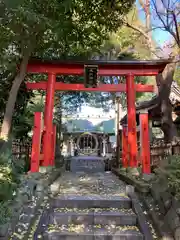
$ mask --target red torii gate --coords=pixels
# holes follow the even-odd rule
[[[42,161],[42,165],[47,166],[54,165],[55,134],[55,127],[53,127],[54,94],[56,90],[63,91],[88,91],[111,92],[127,92],[127,102],[128,124],[127,129],[124,128],[122,137],[123,149],[123,163],[124,167],[137,167],[137,148],[136,125],[135,94],[137,92],[154,92],[154,86],[152,85],[134,84],[134,76],[155,76],[161,72],[162,72],[169,60],[145,61],[66,61],[44,61],[40,59],[33,59],[28,62],[27,71],[29,73],[39,73],[48,74],[48,80],[37,83],[27,83],[27,88],[33,90],[41,89],[46,91],[46,98],[44,118],[44,125],[42,128],[42,117],[40,113],[35,113],[35,119],[31,159],[31,171],[35,172],[39,170],[39,166],[40,158]],[[69,84],[60,82],[56,82],[56,75],[74,75],[83,76],[85,67],[86,65],[91,66],[98,66],[98,76],[126,76],[126,84],[101,84],[95,88],[85,88],[84,84]],[[141,134],[143,141],[147,143],[142,145],[142,154],[143,172],[149,174],[150,172],[150,148],[148,139],[148,117],[147,113],[142,113],[141,117]],[[41,128],[43,132],[42,151],[42,158],[40,154],[41,134]],[[126,135],[127,130],[129,134]]]

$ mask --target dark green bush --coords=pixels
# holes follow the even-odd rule
[[[13,161],[12,155],[11,155],[10,151],[6,151],[5,153],[1,153],[0,156],[0,224],[1,224],[9,218],[10,210],[8,206],[9,202],[14,198],[18,185],[20,182],[20,178],[22,174],[24,171],[24,162],[23,160],[19,160]]]
[[[7,202],[0,202],[0,225],[2,225],[6,223],[11,217],[12,213],[10,208],[9,207],[9,202],[5,201]]]
[[[173,195],[180,199],[180,156],[175,156],[169,156],[165,162],[166,162],[163,167],[160,167],[155,170],[156,173],[158,178],[162,178],[166,179],[170,190]]]

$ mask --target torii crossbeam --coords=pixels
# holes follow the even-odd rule
[[[95,88],[87,88],[83,85],[85,84],[73,84],[58,82],[56,82],[55,85],[55,91],[76,91],[101,92],[127,92],[127,88],[126,84],[101,84]],[[35,83],[27,83],[26,85],[28,89],[35,90],[47,90],[48,84],[48,83],[44,81],[45,82]],[[154,91],[154,87],[153,85],[135,84],[135,91],[138,92],[152,92]]]

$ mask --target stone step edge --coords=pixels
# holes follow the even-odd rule
[[[75,196],[70,194],[67,194],[63,195],[58,195],[53,198],[53,200],[65,201],[69,200],[67,201],[115,201],[113,202],[118,201],[126,201],[131,202],[131,200],[127,195],[121,196],[122,195],[112,196],[112,198],[108,198],[108,196],[101,196],[99,197],[95,195],[91,195],[90,198],[88,194],[87,196],[85,195],[75,195]]]
[[[77,208],[81,209],[92,208],[109,208],[109,207],[125,209],[131,209],[132,207],[132,203],[130,199],[123,197],[116,199],[91,199],[87,199],[79,198],[81,199],[73,198],[74,199],[66,198],[54,198],[51,203],[51,208]]]
[[[132,217],[136,217],[136,214],[134,212],[130,213],[121,211],[115,212],[110,212],[106,211],[100,212],[96,212],[92,211],[88,212],[77,212],[73,211],[65,212],[55,212],[55,211],[51,214],[54,216],[59,216],[63,215],[70,216],[93,216],[91,215],[96,216],[113,216],[118,217],[118,216],[122,217],[120,216]]]
[[[104,228],[100,228],[102,229],[97,229],[89,231],[87,230],[85,230],[81,232],[77,232],[63,231],[61,229],[61,232],[57,230],[48,232],[47,231],[43,233],[43,236],[47,236],[49,235],[54,236],[52,235],[61,236],[92,236],[96,235],[96,236],[100,235],[111,236],[115,235],[122,236],[131,236],[129,235],[136,236],[143,236],[141,232],[138,230],[130,230],[130,229],[125,231],[123,230],[114,229],[114,233],[112,230],[111,232]]]

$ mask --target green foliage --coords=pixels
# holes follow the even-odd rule
[[[17,111],[17,107],[15,107],[15,113],[13,117],[13,126],[12,133],[14,138],[21,139],[26,139],[29,137],[28,134],[32,129],[33,124],[34,120],[34,112],[43,112],[44,108],[44,102],[45,102],[41,95],[35,93],[24,91],[21,96],[24,94],[24,102],[23,100],[23,96],[19,101],[19,98],[17,98],[16,105],[17,106],[21,109],[21,111]],[[18,95],[18,97],[21,93],[21,90]]]
[[[0,99],[3,103],[0,110],[2,120],[9,92],[15,75],[17,74],[16,67],[23,57],[27,55],[51,59],[56,58],[66,59],[71,58],[90,58],[99,48],[104,40],[109,37],[109,33],[115,30],[122,25],[122,16],[128,13],[134,2],[134,0],[129,1],[125,0],[109,2],[101,0],[97,1],[93,0],[89,1],[79,0],[75,1],[69,0],[62,1],[56,0],[49,1],[33,0],[16,0],[12,1],[2,0],[0,3],[0,10],[2,14],[0,22],[1,39],[0,40],[0,54],[1,62],[0,67],[3,73],[7,71],[8,74],[0,84],[2,83],[2,94]],[[22,99],[18,100],[13,121],[13,132],[16,137],[26,136],[26,134],[29,130],[29,121],[27,124],[26,120],[31,119],[32,124],[31,110],[26,112],[24,117],[16,115],[22,115],[22,111],[25,112],[26,104],[19,104]],[[81,96],[74,94],[78,107]],[[89,94],[84,94],[84,98],[88,98]],[[6,81],[10,74],[11,79]],[[36,76],[36,82],[39,76]],[[34,80],[32,76],[30,80]],[[24,97],[24,94],[19,95]],[[72,110],[74,108],[68,107]]]
[[[178,63],[176,68],[174,76],[174,80],[178,83],[179,86],[180,84],[180,63]]]
[[[10,155],[6,153],[7,154],[1,154],[0,159],[0,201],[7,200],[11,198],[14,190],[16,189],[16,186],[19,181],[19,174],[22,173],[22,169],[23,169],[22,163],[14,162],[11,160],[11,156]]]
[[[126,26],[122,26],[117,29],[117,31],[113,32],[110,33],[108,40],[105,40],[104,43],[101,48],[102,58],[104,55],[106,59],[116,59],[120,56],[129,54],[130,58],[131,58],[133,54],[133,59],[149,59],[151,55],[151,52],[148,45],[147,44],[147,39],[143,36],[137,31],[130,28]],[[134,7],[130,10],[126,16],[126,20],[127,18],[129,23],[138,28],[144,29],[144,25],[143,23],[139,18],[139,13],[137,8],[134,4]],[[105,56],[104,52],[106,52]]]
[[[19,90],[16,102],[15,107],[14,113],[12,121],[12,133],[14,137],[20,139],[27,138],[27,133],[31,130],[32,126],[31,122],[29,125],[29,118],[30,120],[33,116],[33,113],[32,113],[27,109],[29,101],[30,100],[31,100],[34,95],[34,94],[26,89],[25,83],[22,83]]]
[[[2,225],[6,223],[11,219],[12,213],[11,209],[9,207],[9,202],[5,201],[7,202],[0,202],[0,225]]]
[[[70,56],[84,55],[84,49],[92,51],[93,48],[98,46],[107,35],[108,32],[116,30],[122,23],[122,16],[127,13],[128,13],[134,2],[134,0],[129,1],[125,0],[117,1],[113,1],[113,4],[108,1],[99,0],[98,2],[94,0],[89,1],[79,0],[74,1],[70,0],[61,1],[55,0],[50,1],[32,0],[24,0],[18,1],[14,4],[7,4],[7,1],[3,0],[0,4],[0,9],[2,13],[1,24],[2,39],[0,44],[2,49],[6,49],[12,43],[18,55],[22,55],[29,48],[34,49],[33,53],[37,56],[48,56],[51,58],[64,56],[66,58]]]
[[[176,155],[168,157],[168,158],[166,162],[165,166],[157,168],[155,171],[157,175],[158,178],[164,178],[168,183],[169,188],[172,193],[179,199],[180,199],[180,158],[177,154],[177,156],[174,156]]]
[[[25,132],[29,131],[27,124],[23,121],[22,122],[23,114],[27,106],[29,99],[32,98],[33,94],[32,92],[27,91],[25,84],[26,83],[22,83],[20,87],[16,101],[14,114],[13,117],[13,126],[17,126],[16,127],[16,132],[19,132],[18,127],[19,126],[21,125],[21,130],[23,130],[21,133],[17,134],[15,132],[15,138],[18,134],[21,138],[21,136],[26,136]],[[6,104],[14,77],[15,73],[11,72],[8,70],[9,71],[5,71],[0,74],[0,120],[0,124],[2,123],[4,115]],[[13,128],[14,131],[14,127]]]
[[[5,151],[7,152],[0,155],[0,224],[2,224],[6,222],[10,217],[9,201],[13,199],[19,183],[20,183],[20,177],[21,175],[24,171],[24,161],[21,160],[17,161],[13,161],[11,155],[9,151]]]

